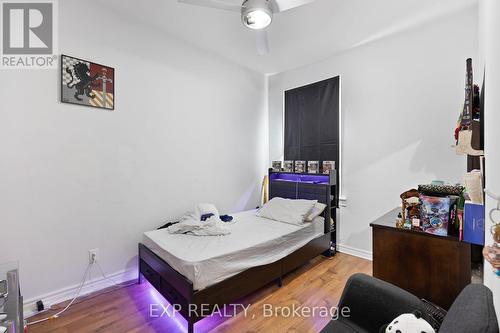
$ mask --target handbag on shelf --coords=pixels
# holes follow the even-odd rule
[[[459,155],[471,155],[470,152],[472,149],[472,130],[466,129],[462,129],[459,131],[458,138],[456,148],[456,153]]]
[[[482,205],[484,203],[483,196],[483,173],[479,170],[473,170],[467,173],[464,178],[465,183],[470,199],[473,203],[480,204]]]
[[[476,151],[483,153],[483,151],[481,145],[481,125],[480,120],[473,120],[471,126],[471,130],[472,134],[471,139],[471,147]]]

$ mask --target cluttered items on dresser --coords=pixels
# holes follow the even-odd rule
[[[468,190],[461,184],[452,185],[439,181],[434,181],[430,184],[423,184],[418,186],[418,189],[411,189],[402,193],[400,197],[402,201],[402,209],[396,219],[396,227],[404,229],[409,229],[423,232],[439,236],[448,236],[455,237],[467,242],[480,245],[484,244],[484,207],[481,202],[474,202],[477,200],[472,200]]]

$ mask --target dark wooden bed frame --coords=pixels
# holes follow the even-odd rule
[[[163,296],[170,304],[174,304],[180,308],[179,313],[188,321],[188,333],[194,333],[194,323],[211,314],[206,312],[200,313],[200,308],[216,309],[224,306],[253,292],[271,282],[276,281],[281,288],[283,275],[301,266],[320,254],[331,256],[334,251],[334,243],[332,251],[332,241],[330,229],[330,218],[335,211],[334,207],[336,200],[335,195],[332,201],[332,185],[334,185],[334,176],[330,176],[329,184],[317,184],[288,181],[282,181],[279,176],[274,179],[270,176],[270,198],[276,197],[314,199],[327,205],[324,213],[325,221],[325,233],[289,255],[275,262],[265,265],[253,267],[223,281],[201,290],[194,290],[192,282],[173,268],[143,244],[139,243],[139,284],[142,277],[146,278]]]

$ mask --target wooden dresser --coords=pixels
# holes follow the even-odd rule
[[[397,208],[371,223],[373,240],[373,276],[400,287],[419,297],[431,301],[447,310],[463,288],[471,282],[471,249],[470,244],[458,241],[456,237],[444,237],[413,230],[395,228],[395,220],[401,209]]]

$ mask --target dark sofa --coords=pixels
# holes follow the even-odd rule
[[[378,333],[382,326],[389,323],[400,314],[410,313],[418,309],[423,315],[424,319],[428,319],[425,303],[413,295],[391,284],[364,274],[355,274],[349,278],[339,302],[338,308],[348,307],[350,311],[349,317],[340,317],[336,320],[332,320],[320,333],[363,332]],[[494,307],[492,293],[486,286],[477,284],[469,284],[458,296],[445,316],[439,331],[441,333],[498,333],[499,329]]]

